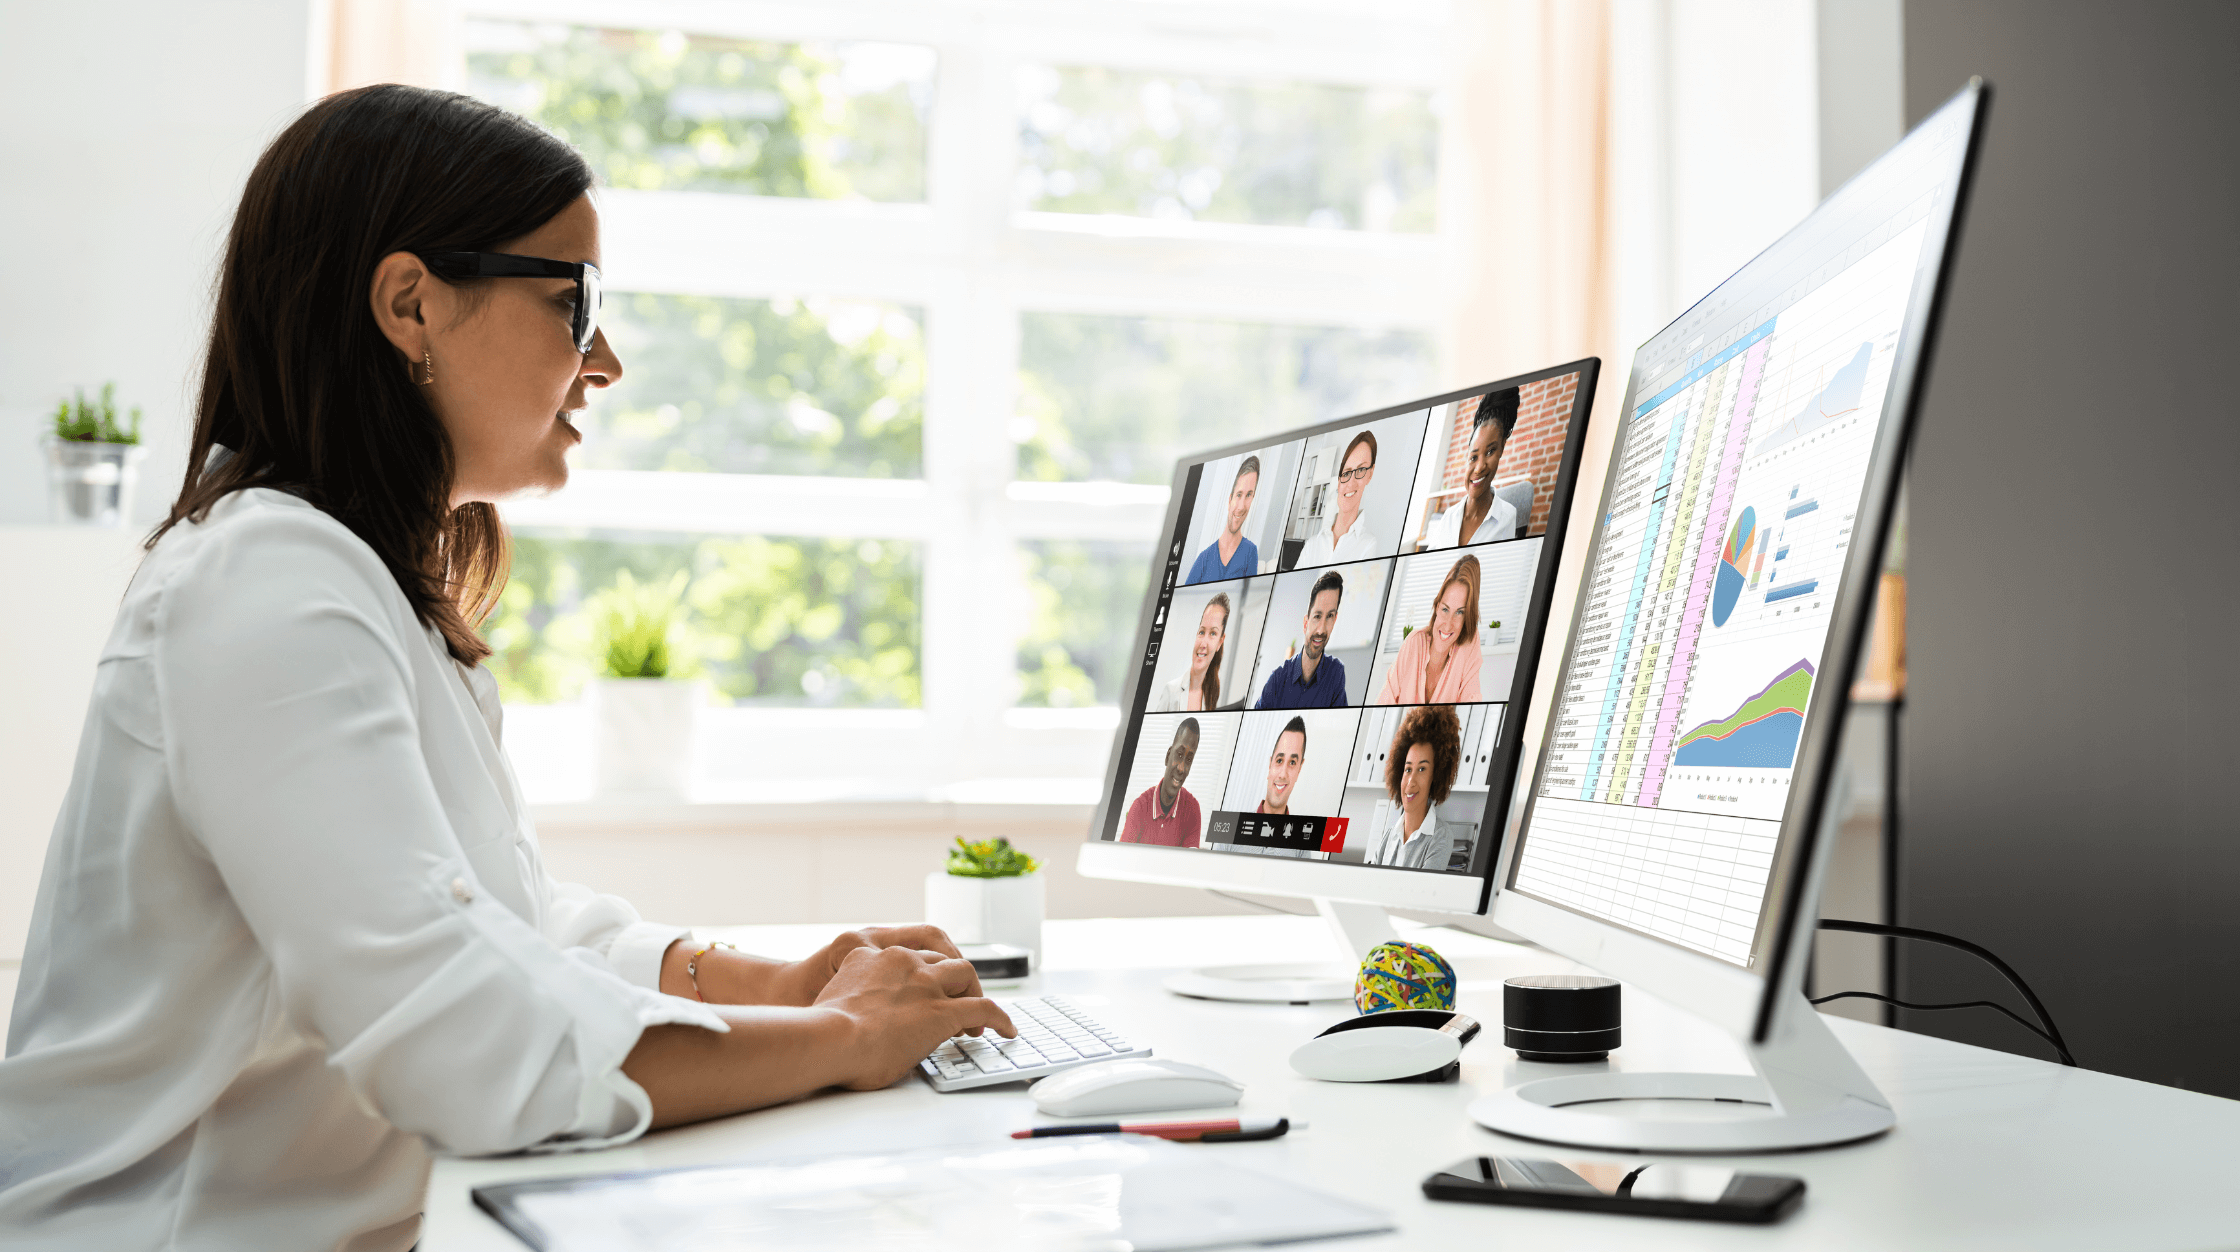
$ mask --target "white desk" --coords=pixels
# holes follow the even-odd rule
[[[1281,1175],[1395,1213],[1398,1231],[1315,1244],[1317,1250],[1856,1249],[2150,1250],[2240,1247],[2240,1210],[2233,1207],[2239,1103],[1840,1019],[1829,1021],[1897,1108],[1898,1128],[1880,1139],[1828,1151],[1696,1161],[1795,1174],[1809,1182],[1805,1205],[1785,1223],[1757,1226],[1634,1218],[1426,1201],[1417,1187],[1425,1174],[1472,1154],[1562,1151],[1484,1131],[1463,1114],[1471,1099],[1533,1075],[1582,1069],[1520,1064],[1500,1043],[1500,980],[1506,976],[1583,970],[1551,955],[1436,928],[1408,933],[1444,952],[1462,977],[1458,1005],[1489,1025],[1464,1055],[1462,1080],[1445,1085],[1345,1085],[1300,1079],[1286,1065],[1292,1047],[1352,1011],[1344,1003],[1278,1007],[1204,1002],[1166,994],[1158,980],[1171,969],[1204,961],[1265,962],[1319,956],[1330,938],[1318,922],[1296,916],[1057,921],[1047,925],[1048,975],[1019,992],[1059,992],[1102,1004],[1106,1022],[1149,1041],[1157,1054],[1208,1064],[1248,1083],[1239,1111],[1308,1121],[1310,1129],[1270,1142],[1208,1148],[1219,1159]],[[942,1095],[913,1078],[880,1092],[840,1093],[658,1134],[620,1148],[585,1154],[436,1163],[423,1249],[519,1250],[517,1241],[470,1204],[469,1187],[498,1181],[984,1141],[1035,1122],[1021,1085]],[[1625,994],[1625,1043],[1612,1065],[1637,1070],[1746,1071],[1740,1052],[1708,1026],[1630,989]],[[835,928],[733,929],[742,948],[791,956],[829,940]]]

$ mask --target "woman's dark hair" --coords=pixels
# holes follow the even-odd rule
[[[1521,392],[1513,388],[1482,395],[1478,401],[1473,417],[1472,432],[1490,423],[1494,425],[1505,441],[1512,431],[1520,410]]]
[[[1231,618],[1231,603],[1226,592],[1217,594],[1207,602],[1206,609],[1218,606],[1221,610],[1223,619],[1223,648],[1217,650],[1209,660],[1205,676],[1201,684],[1201,700],[1203,708],[1209,711],[1218,708],[1220,689],[1220,665],[1225,654],[1226,630]]]
[[[369,287],[377,262],[394,251],[486,251],[535,231],[576,201],[592,185],[592,172],[575,150],[512,113],[459,94],[385,83],[335,94],[313,105],[267,148],[250,175],[224,250],[185,483],[149,547],[180,521],[200,521],[222,497],[236,490],[262,486],[300,496],[346,526],[382,559],[421,621],[441,632],[453,657],[472,666],[490,653],[475,629],[502,592],[509,568],[508,536],[488,503],[450,504],[455,455],[439,419],[374,319]],[[233,458],[214,463],[213,443],[233,449]]]
[[[1431,793],[1433,804],[1444,803],[1458,778],[1461,757],[1459,719],[1454,707],[1446,705],[1425,705],[1410,709],[1399,725],[1387,759],[1385,782],[1392,801],[1401,801],[1401,780],[1407,754],[1419,743],[1433,749]]]

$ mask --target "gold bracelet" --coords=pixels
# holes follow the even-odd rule
[[[696,999],[706,1004],[707,1000],[697,984],[697,970],[700,958],[712,949],[721,948],[736,949],[736,947],[722,942],[711,942],[693,953],[688,960],[686,967],[688,978],[692,985]]]

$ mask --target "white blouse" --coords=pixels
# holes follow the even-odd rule
[[[69,791],[52,835],[0,1070],[0,1238],[29,1249],[409,1248],[417,1239],[433,1149],[464,1154],[609,1145],[636,1137],[651,1119],[648,1096],[619,1069],[645,1027],[668,1023],[724,1028],[707,1007],[657,992],[660,959],[681,930],[643,922],[625,901],[550,880],[500,740],[500,708],[489,672],[458,667],[372,551],[333,518],[284,493],[253,489],[227,496],[202,523],[177,526],[140,565],[103,652]]]
[[[1461,546],[1460,531],[1467,503],[1463,500],[1431,519],[1422,546],[1424,551]],[[1517,522],[1516,507],[1496,496],[1487,517],[1479,526],[1472,541],[1483,542],[1508,540],[1514,536]]]
[[[1333,542],[1330,527],[1319,528],[1307,540],[1293,568],[1299,570],[1355,561],[1377,553],[1378,543],[1363,517],[1358,515],[1346,535]]]

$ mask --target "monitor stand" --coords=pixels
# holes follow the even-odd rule
[[[1170,991],[1187,996],[1223,1001],[1302,1004],[1317,1001],[1352,1000],[1359,962],[1372,948],[1394,938],[1394,928],[1382,906],[1314,898],[1322,920],[1335,937],[1340,957],[1326,961],[1208,966],[1169,976],[1165,983]]]
[[[1514,1136],[1574,1146],[1631,1151],[1686,1153],[1766,1152],[1838,1145],[1879,1135],[1895,1125],[1894,1111],[1800,990],[1789,990],[1777,1009],[1772,1040],[1743,1047],[1757,1073],[1752,1076],[1685,1073],[1615,1072],[1574,1073],[1528,1082],[1475,1101],[1469,1116],[1489,1129]],[[1580,1104],[1619,1100],[1679,1100],[1717,1103],[1737,1114],[1684,1119],[1647,1119],[1597,1112]]]

